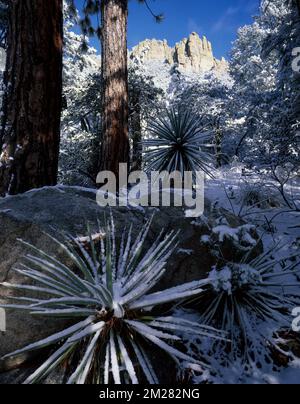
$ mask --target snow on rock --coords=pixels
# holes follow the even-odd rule
[[[220,71],[228,71],[228,63],[223,57],[220,61],[214,57],[212,45],[205,36],[201,39],[198,34],[199,33],[193,32],[186,38],[176,44],[174,48],[171,48],[168,44],[166,40],[162,41],[153,39],[151,40],[145,40],[132,49],[130,56],[132,60],[137,59],[145,63],[155,61],[159,61],[167,64],[171,66],[177,65],[182,72],[204,73],[213,69]]]

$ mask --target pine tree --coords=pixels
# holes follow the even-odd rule
[[[127,45],[128,4],[128,0],[85,0],[84,12],[85,16],[81,22],[81,27],[84,34],[88,35],[97,34],[101,40],[102,48],[102,86],[103,90],[102,101],[102,138],[99,165],[99,169],[111,171],[118,175],[119,167],[119,163],[129,163],[130,152],[129,141],[129,130],[128,126],[129,112]],[[93,14],[99,17],[100,25],[93,29],[90,17]],[[137,0],[141,3],[144,3],[148,9],[158,22],[162,19],[162,15],[154,15],[146,0]]]
[[[123,0],[102,0],[102,7],[102,79],[103,89],[102,112],[102,133],[103,137],[101,150],[100,167],[101,171],[108,170],[118,174],[119,168],[119,163],[129,163],[129,155],[128,102],[129,98],[128,89],[127,45],[128,2]]]
[[[7,40],[7,51],[6,70],[4,80],[5,85],[0,142],[1,149],[0,166],[0,195],[17,194],[36,188],[55,185],[57,181],[58,161],[60,133],[60,124],[62,81],[62,60],[63,26],[62,0],[10,0]]]

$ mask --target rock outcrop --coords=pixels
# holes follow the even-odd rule
[[[173,49],[169,47],[169,46],[166,40],[162,41],[154,39],[148,40],[143,41],[134,47],[130,55],[132,59],[133,58],[138,57],[141,61],[145,62],[150,61],[161,61],[170,65],[174,63],[173,53]]]
[[[174,48],[171,48],[166,41],[150,40],[145,40],[135,47],[133,49],[131,53],[131,59],[138,59],[141,63],[145,63],[153,61],[159,61],[171,65],[177,65],[179,69],[185,72],[198,73],[208,72],[214,69],[221,71],[226,71],[228,68],[228,62],[223,58],[219,60],[214,57],[212,45],[205,36],[201,39],[197,33],[193,32],[189,37],[176,44]]]

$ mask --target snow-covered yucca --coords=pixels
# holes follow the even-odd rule
[[[56,368],[63,363],[67,365],[68,384],[139,383],[141,379],[153,384],[159,383],[159,378],[147,352],[149,345],[154,346],[170,355],[176,363],[198,368],[206,365],[184,353],[181,339],[179,335],[182,331],[196,335],[221,338],[223,334],[211,328],[171,315],[162,315],[159,307],[167,304],[198,295],[202,292],[203,281],[197,281],[155,293],[151,292],[165,273],[166,262],[176,247],[176,233],[172,232],[164,236],[162,232],[148,250],[144,252],[144,246],[151,224],[151,220],[143,227],[135,240],[133,240],[132,225],[128,232],[124,231],[120,242],[116,240],[113,216],[96,238],[101,238],[98,245],[91,235],[86,239],[78,239],[68,236],[67,241],[63,243],[51,237],[73,262],[71,269],[55,258],[29,244],[24,243],[33,250],[35,254],[26,256],[27,264],[15,270],[29,279],[36,281],[36,286],[2,284],[6,287],[45,294],[45,299],[23,297],[20,304],[4,306],[13,309],[28,310],[32,315],[53,318],[77,319],[78,322],[65,330],[8,355],[10,357],[33,350],[54,345],[54,349],[49,357],[24,383],[28,384],[41,382]]]
[[[210,286],[200,298],[200,305],[203,322],[208,325],[222,328],[226,331],[231,342],[229,351],[234,361],[241,361],[252,369],[262,366],[262,363],[274,363],[272,356],[275,352],[288,356],[289,354],[281,349],[281,345],[276,335],[280,330],[286,328],[290,329],[292,324],[292,311],[295,307],[300,305],[299,283],[294,275],[300,272],[300,262],[298,256],[290,256],[285,259],[277,260],[272,257],[281,246],[277,244],[271,249],[249,262],[250,251],[241,263],[229,263],[223,267],[218,269],[214,267],[209,276]],[[228,352],[228,346],[224,347],[223,343],[215,343],[218,350],[224,360],[224,353]],[[281,263],[285,263],[286,268],[282,269]]]
[[[163,116],[154,121],[149,123],[148,130],[150,138],[143,141],[144,153],[147,171],[171,172],[178,171],[183,175],[185,171],[195,172],[203,170],[206,174],[211,175],[211,159],[209,155],[203,148],[207,147],[208,135],[204,133],[198,118],[195,118],[189,111],[185,111],[181,108],[172,108]]]

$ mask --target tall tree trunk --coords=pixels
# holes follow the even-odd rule
[[[102,69],[103,89],[102,112],[102,142],[100,164],[100,170],[106,170],[111,171],[118,175],[119,169],[119,163],[129,163],[129,157],[128,113],[128,78],[127,45],[128,2],[128,0],[102,0]]]
[[[9,15],[8,44],[5,78],[4,76],[5,90],[0,145],[2,150],[0,160],[0,191],[1,195],[22,193],[34,188],[56,185],[57,181],[58,161],[60,134],[60,124],[62,81],[62,63],[63,23],[62,0],[11,0]]]

